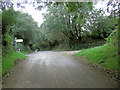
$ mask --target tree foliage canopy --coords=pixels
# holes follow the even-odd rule
[[[44,6],[38,4],[42,2],[38,3],[37,1],[37,5],[34,3],[32,4],[36,10],[40,10],[45,7],[49,8],[47,9],[48,13],[42,15],[44,16],[45,21],[40,25],[40,29],[37,24],[30,15],[18,11],[14,11],[13,3],[2,3],[2,19],[3,33],[2,31],[3,37],[3,46],[7,47],[11,46],[10,47],[14,45],[14,41],[13,43],[15,37],[20,38],[22,38],[24,41],[22,45],[27,49],[32,50],[44,48],[49,48],[49,49],[62,44],[64,45],[67,44],[70,48],[74,45],[79,43],[81,45],[87,42],[91,42],[94,39],[99,39],[103,40],[103,39],[108,37],[115,29],[118,24],[118,8],[115,7],[119,6],[119,5],[117,1],[111,1],[113,2],[108,2],[107,11],[110,15],[105,15],[105,11],[100,8],[101,9],[95,9],[93,6],[94,2],[44,2]],[[17,7],[25,8],[21,3],[17,3]],[[114,7],[112,8],[114,9],[110,10],[110,6]],[[80,49],[83,47],[79,48]]]

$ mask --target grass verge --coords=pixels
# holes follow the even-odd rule
[[[30,53],[28,52],[22,52],[20,53],[26,54]]]
[[[119,70],[120,72],[120,69],[118,65],[118,53],[117,48],[110,46],[112,45],[106,44],[105,45],[96,47],[95,48],[81,49],[83,50],[78,53],[74,55],[76,56],[80,56],[78,57],[82,56],[86,57],[86,58],[90,60],[87,62],[94,64],[94,63],[98,63],[110,70],[118,71]]]
[[[7,54],[7,55],[2,57],[2,73],[3,75],[6,71],[10,71],[14,66],[14,63],[16,59],[20,59],[21,60],[27,57],[22,53],[14,51]]]

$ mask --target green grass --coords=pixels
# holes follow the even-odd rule
[[[14,61],[17,59],[19,59],[21,60],[27,57],[22,53],[14,51],[7,54],[7,55],[2,57],[2,74],[3,74],[7,71],[11,70],[14,66]]]
[[[117,70],[119,69],[120,71],[120,68],[118,66],[118,57],[117,48],[113,47],[108,44],[104,44],[106,45],[96,47],[94,48],[82,49],[82,51],[81,51],[74,56],[83,56],[87,58],[88,59],[90,60],[87,62],[91,63],[95,63],[95,62],[100,64],[110,70],[118,71]]]
[[[30,53],[28,52],[22,52],[20,53],[26,54]]]

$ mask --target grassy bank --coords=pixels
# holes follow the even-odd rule
[[[2,74],[3,74],[7,71],[11,70],[14,66],[14,64],[15,60],[20,59],[21,60],[27,57],[22,53],[14,51],[7,54],[7,55],[2,57]]]
[[[117,70],[119,69],[120,71],[120,68],[118,68],[118,54],[117,49],[113,47],[108,44],[104,44],[106,45],[100,46],[93,48],[84,49],[75,55],[76,56],[83,56],[87,58],[88,59],[90,60],[87,62],[91,63],[94,63],[95,62],[100,64],[110,70],[118,71]]]

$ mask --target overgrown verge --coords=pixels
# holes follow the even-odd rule
[[[118,42],[118,38],[120,35],[120,33],[118,33],[118,28],[117,26],[113,32],[112,32],[108,38],[106,38],[107,42],[106,40],[106,44],[98,47],[85,49],[81,49],[83,50],[81,51],[74,56],[83,56],[87,58],[87,60],[88,58],[90,63],[95,63],[95,62],[103,66],[104,67],[105,67],[110,70],[117,72],[120,72],[119,61],[119,55],[118,51],[119,53]]]
[[[2,74],[4,74],[4,73],[9,71],[14,67],[15,63],[15,61],[19,59],[20,60],[22,60],[27,57],[22,53],[14,51],[7,54],[7,55],[2,57]]]
[[[108,44],[104,44],[106,45],[100,46],[93,48],[84,49],[75,55],[76,56],[84,56],[88,59],[90,60],[87,62],[94,64],[96,62],[101,65],[107,68],[107,69],[116,71],[120,70],[120,68],[118,66],[118,56],[117,49],[113,47],[112,47]]]

